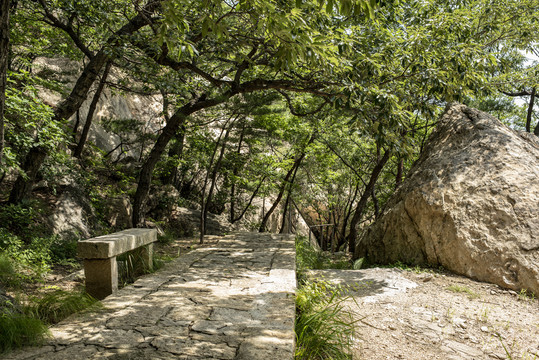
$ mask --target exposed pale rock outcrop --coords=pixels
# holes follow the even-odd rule
[[[143,125],[144,132],[153,133],[164,127],[162,113],[162,95],[142,95],[126,92],[122,93],[113,91],[106,86],[97,104],[90,130],[88,140],[107,153],[112,151],[112,157],[116,158],[121,155],[138,159],[142,150],[140,147],[131,146],[119,147],[122,140],[118,135],[108,132],[103,125],[103,119],[134,119],[140,121]],[[82,70],[82,63],[62,58],[47,58],[39,57],[32,64],[33,70],[42,76],[72,86]],[[94,95],[95,89],[92,89],[79,109],[78,130],[80,132],[86,120],[90,104]],[[45,89],[40,89],[39,95],[44,102],[54,107],[62,98],[59,93]],[[114,69],[109,76],[114,80],[122,77],[121,71]],[[74,124],[78,121],[76,114],[70,118],[70,124]]]
[[[65,238],[89,238],[96,231],[95,227],[97,222],[92,205],[81,188],[75,185],[69,185],[64,188],[57,200],[52,213],[49,218],[49,222],[53,233]]]
[[[419,264],[441,265],[450,270],[479,280],[491,282],[512,289],[528,289],[539,294],[539,140],[536,136],[511,130],[489,114],[458,104],[453,104],[447,108],[436,129],[431,136],[421,157],[409,172],[408,177],[389,202],[382,217],[366,231],[359,242],[355,257],[366,256],[372,261],[388,263],[399,260]]]

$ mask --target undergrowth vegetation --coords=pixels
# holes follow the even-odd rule
[[[306,238],[302,236],[298,236],[295,243],[296,249],[296,259],[297,269],[300,271],[310,269],[352,269],[353,265],[349,256],[345,254],[340,255],[333,254],[329,252],[325,252],[318,249],[311,245]]]
[[[0,314],[0,354],[16,348],[19,348],[25,345],[39,345],[45,340],[48,335],[48,330],[46,325],[38,319],[31,316],[20,314]]]
[[[316,279],[307,279],[304,275],[304,271],[312,269],[325,269],[332,268],[347,269],[351,268],[351,263],[343,259],[336,259],[316,249],[307,242],[305,238],[296,237],[296,259],[298,279],[299,284],[296,295],[296,313],[295,326],[296,342],[295,359],[350,359],[355,333],[355,321],[352,313],[344,303],[353,299],[346,294],[345,289],[322,280]]]
[[[0,352],[5,352],[24,346],[41,344],[48,335],[47,325],[57,323],[72,314],[94,305],[98,301],[85,294],[82,290],[66,291],[50,289],[34,290],[43,288],[45,277],[51,270],[53,266],[62,266],[73,270],[81,267],[76,260],[76,239],[63,240],[47,231],[43,219],[47,215],[42,205],[37,201],[24,201],[17,205],[5,204],[0,208]]]
[[[60,290],[56,290],[39,297],[31,297],[29,304],[25,310],[28,314],[38,319],[47,324],[55,324],[66,318],[72,314],[91,308],[99,307],[100,302],[84,292],[79,292],[77,291],[71,292]]]

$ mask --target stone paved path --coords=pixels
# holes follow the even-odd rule
[[[200,359],[263,359],[284,360],[293,358],[295,301],[295,256],[293,236],[251,233],[223,236],[215,246],[195,250],[177,259],[158,272],[140,279],[104,300],[102,310],[70,318],[50,330],[54,337],[48,345],[38,348],[25,349],[8,355],[7,359]]]

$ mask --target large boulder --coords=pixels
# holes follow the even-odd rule
[[[367,256],[369,260],[379,263],[401,261],[417,264],[441,265],[454,272],[516,290],[527,289],[539,294],[539,139],[533,135],[512,130],[490,115],[460,104],[453,104],[447,108],[436,129],[430,137],[422,155],[410,171],[406,180],[390,200],[382,217],[366,230],[359,242],[355,257]]]

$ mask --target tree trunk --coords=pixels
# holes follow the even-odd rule
[[[242,219],[245,214],[250,207],[259,190],[267,176],[264,176],[260,181],[257,187],[251,196],[247,204],[239,216],[231,220],[231,222],[232,224]]]
[[[149,193],[152,177],[153,170],[164,151],[168,143],[172,138],[181,124],[186,120],[187,115],[179,109],[170,119],[157,139],[148,157],[142,166],[140,174],[136,194],[135,192],[133,207],[133,227],[140,227],[144,222],[144,217],[145,211],[144,206]]]
[[[176,111],[176,112],[170,119],[157,139],[148,157],[142,166],[136,193],[135,193],[133,205],[133,227],[140,227],[144,222],[145,209],[144,209],[147,198],[149,194],[153,171],[160,158],[169,142],[186,120],[188,116],[199,110],[215,106],[226,101],[231,95],[226,94],[215,99],[205,100],[205,97],[200,97],[192,103],[188,103]]]
[[[281,234],[284,233],[285,226],[286,222],[286,217],[287,209],[288,209],[293,185],[295,181],[296,175],[299,167],[299,163],[298,165],[295,169],[292,176],[290,183],[288,185],[288,192],[283,211],[283,217],[280,232]]]
[[[169,157],[175,157],[179,160],[181,160],[183,156],[184,143],[185,137],[185,123],[183,123],[180,128],[179,132],[175,137],[175,142],[171,147],[168,154]],[[179,168],[175,165],[174,168],[167,174],[163,177],[162,181],[164,185],[171,184],[177,188],[179,184],[178,177],[179,179]]]
[[[221,146],[219,157],[214,167],[210,180],[211,180],[210,187],[206,200],[204,200],[204,190],[202,196],[201,219],[200,234],[200,244],[204,243],[203,242],[206,229],[207,216],[208,210],[208,205],[211,200],[215,186],[218,172],[220,169],[226,146],[228,138],[233,122],[232,122],[226,131]],[[208,170],[209,171],[212,164],[210,163]],[[215,147],[218,148],[218,142]],[[206,184],[205,182],[204,187],[205,189]]]
[[[534,87],[531,92],[529,105],[528,108],[526,123],[526,132],[531,132],[531,123],[533,111],[534,104],[536,93],[536,88]]]
[[[281,200],[285,191],[290,178],[295,171],[296,167],[300,167],[299,166],[305,156],[305,152],[302,152],[298,158],[295,161],[292,167],[288,172],[285,177],[282,184],[278,195],[276,199],[269,210],[264,216],[261,224],[259,228],[259,232],[265,232],[266,230],[267,223],[270,217],[277,207]]]
[[[105,66],[100,82],[93,97],[91,104],[90,104],[86,120],[77,146],[73,154],[74,157],[79,158],[81,157],[83,149],[88,137],[89,132],[92,122],[94,113],[96,109],[99,99],[104,88],[109,71],[111,67],[111,61],[108,61]]]
[[[352,213],[352,208],[359,191],[359,184],[356,184],[353,196],[347,203],[344,210],[345,214],[343,222],[340,230],[342,238],[343,239],[339,246],[342,246],[346,241],[346,231],[348,222]]]
[[[41,165],[46,157],[46,151],[39,147],[32,147],[29,151],[25,158],[25,163],[24,161],[23,167],[27,176],[31,179],[35,179],[39,170]],[[33,185],[34,181],[25,181],[24,177],[19,176],[14,185],[9,198],[9,203],[17,203],[24,199],[28,197],[31,192]]]
[[[235,199],[236,193],[235,195],[236,178],[239,172],[239,168],[238,164],[234,164],[232,182],[231,181],[230,200],[230,222],[234,224],[235,214]],[[243,142],[245,131],[245,125],[243,125],[242,128],[236,151],[236,155],[239,160],[241,153],[241,149]]]
[[[0,0],[0,166],[2,162],[4,147],[4,129],[5,127],[4,122],[5,104],[6,94],[5,96],[6,88],[6,82],[8,66],[9,42],[9,7],[12,0]]]
[[[389,159],[390,155],[390,150],[386,150],[382,158],[378,161],[371,174],[369,181],[357,205],[352,219],[350,225],[350,231],[348,237],[349,253],[355,254],[355,244],[357,236],[357,227],[365,209],[367,204],[368,199],[371,195],[376,182],[382,170]]]

